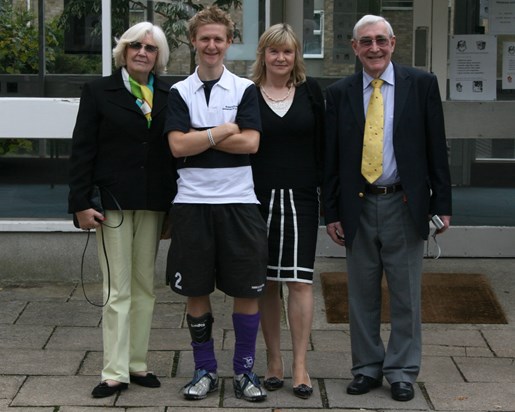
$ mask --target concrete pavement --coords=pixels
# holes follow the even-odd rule
[[[102,359],[101,328],[101,310],[88,304],[76,279],[71,279],[69,283],[56,282],[1,285],[0,294],[0,411],[25,412],[111,412],[116,411],[145,412],[226,410],[237,412],[252,409],[291,411],[295,410],[314,411],[322,409],[353,411],[515,411],[515,259],[451,259],[425,260],[425,272],[482,273],[486,275],[509,320],[506,325],[481,325],[423,324],[423,356],[422,371],[417,381],[415,399],[402,403],[391,400],[388,384],[361,397],[346,395],[345,388],[351,378],[350,369],[351,363],[348,324],[327,324],[319,277],[315,282],[315,315],[308,359],[314,394],[309,400],[298,399],[291,393],[291,345],[286,320],[282,330],[286,372],[285,388],[270,394],[266,402],[254,404],[236,399],[232,389],[232,353],[234,338],[231,319],[231,301],[218,291],[213,297],[215,322],[214,335],[222,383],[219,391],[200,401],[184,401],[179,390],[192,376],[192,355],[188,330],[185,326],[185,300],[162,285],[156,287],[157,300],[150,343],[149,366],[161,379],[162,388],[150,389],[133,385],[119,396],[94,400],[89,393],[98,382]],[[345,270],[345,258],[317,258],[316,272]],[[259,336],[255,371],[261,376],[265,373],[265,355],[263,338]],[[96,302],[102,301],[99,283],[90,283],[86,285],[88,296]],[[389,327],[385,324],[382,333],[387,340]]]

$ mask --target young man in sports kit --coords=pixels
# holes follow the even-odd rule
[[[258,298],[263,293],[267,263],[267,241],[266,226],[258,210],[249,156],[258,150],[261,127],[256,90],[252,82],[232,74],[223,64],[224,55],[232,42],[234,25],[227,13],[216,7],[207,7],[190,19],[188,28],[191,41],[196,49],[199,63],[194,73],[172,87],[169,96],[168,116],[165,128],[173,155],[177,158],[178,180],[178,192],[171,209],[171,243],[167,264],[167,278],[175,292],[187,296],[187,323],[191,334],[195,369],[193,378],[183,389],[184,398],[193,400],[202,399],[218,387],[217,363],[215,355],[212,334],[213,317],[209,295],[217,288],[234,299],[232,319],[235,333],[235,345],[233,361],[234,376],[233,384],[236,397],[251,401],[263,401],[267,395],[253,370],[256,340],[259,325]]]

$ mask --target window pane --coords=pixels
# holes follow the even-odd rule
[[[71,140],[67,139],[0,139],[0,196],[2,200],[0,204],[0,219],[11,218],[68,218],[67,210],[68,180],[68,158],[70,150]]]

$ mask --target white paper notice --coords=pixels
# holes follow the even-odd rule
[[[515,0],[489,0],[489,34],[515,34]]]
[[[496,100],[496,70],[497,48],[497,37],[492,35],[457,35],[451,36],[449,49],[450,57],[450,62],[449,87],[451,100]]]
[[[502,59],[503,63],[502,68],[502,89],[515,89],[515,42],[503,42],[503,50]]]

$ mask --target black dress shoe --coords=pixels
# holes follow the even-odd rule
[[[274,376],[269,378],[264,379],[263,384],[263,385],[266,389],[270,391],[274,391],[279,389],[283,387],[285,381]]]
[[[414,398],[414,392],[413,385],[408,382],[396,382],[391,384],[391,394],[393,399],[397,401],[408,401]]]
[[[161,386],[161,384],[156,375],[152,373],[148,372],[147,374],[142,376],[138,375],[130,375],[130,381],[141,386],[152,388],[157,388]]]
[[[313,388],[310,386],[306,384],[301,384],[293,387],[293,392],[296,397],[303,399],[307,399],[311,396],[313,392]]]
[[[353,395],[359,395],[367,393],[372,389],[382,386],[382,375],[379,379],[375,379],[371,377],[365,376],[361,374],[357,374],[354,378],[352,382],[347,386],[347,393]]]
[[[121,382],[118,384],[113,386],[109,386],[106,382],[102,382],[93,389],[92,394],[93,398],[102,398],[107,397],[119,392],[128,388],[128,384]]]

